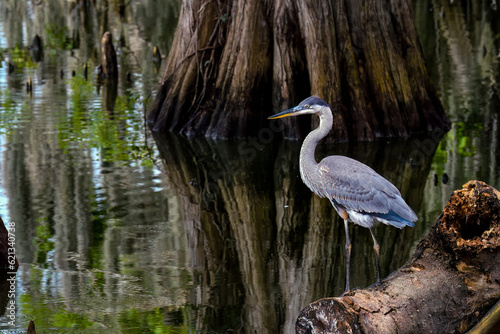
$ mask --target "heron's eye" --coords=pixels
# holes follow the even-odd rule
[[[310,109],[310,107],[307,103],[304,107],[308,109],[309,107]]]

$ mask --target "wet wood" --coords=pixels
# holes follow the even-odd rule
[[[154,73],[158,73],[161,67],[162,60],[162,56],[160,50],[158,46],[155,46],[153,49],[153,54],[152,58],[153,64],[153,69]]]
[[[289,108],[310,94],[316,94],[331,104],[335,113],[334,127],[328,141],[371,140],[381,137],[405,136],[438,128],[449,129],[449,123],[429,79],[421,52],[410,4],[408,0],[335,2],[307,2],[296,0],[208,2],[197,0],[185,0],[174,40],[156,98],[151,108],[148,121],[156,131],[173,131],[191,135],[203,135],[214,138],[246,137],[269,125],[265,118],[273,112]],[[313,124],[309,124],[302,129],[291,119],[292,126],[285,127],[285,137],[300,138]]]
[[[103,108],[108,114],[112,114],[114,112],[114,108],[118,92],[118,65],[116,53],[113,44],[111,32],[105,32],[101,41],[101,64],[98,69],[98,78],[103,84]]]
[[[108,115],[112,115],[114,113],[114,109],[118,94],[118,84],[117,80],[106,80],[102,86],[102,109],[108,113]]]
[[[472,328],[500,298],[500,192],[485,183],[477,181],[470,181],[460,190],[454,192],[445,208],[426,238],[421,241],[411,259],[401,268],[382,281],[381,286],[372,286],[363,290],[356,290],[342,298],[325,298],[312,303],[303,310],[297,320],[296,333],[463,333]]]
[[[494,334],[499,333],[500,329],[500,300],[477,325],[473,329],[468,332],[468,334]]]
[[[43,60],[43,44],[41,39],[40,36],[36,35],[34,36],[31,46],[31,51],[32,59],[37,63]]]
[[[104,78],[117,79],[118,77],[118,65],[116,53],[113,45],[112,36],[111,32],[105,32],[101,41],[101,67]]]
[[[34,321],[32,320],[30,320],[27,331],[27,334],[36,334],[35,325]]]

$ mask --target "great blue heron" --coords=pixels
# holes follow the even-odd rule
[[[349,221],[369,229],[373,240],[376,257],[377,283],[380,283],[380,247],[371,228],[379,222],[401,228],[408,226],[413,227],[418,218],[412,209],[406,204],[397,188],[367,165],[353,159],[343,156],[329,156],[317,163],[315,159],[315,150],[317,143],[329,133],[333,124],[333,118],[330,106],[319,97],[311,96],[295,107],[269,117],[271,119],[308,114],[317,114],[320,119],[320,126],[308,134],[302,145],[299,162],[301,178],[306,185],[318,196],[328,198],[339,215],[343,218],[346,238],[346,286],[344,294],[350,291],[350,266],[351,246],[348,225]]]

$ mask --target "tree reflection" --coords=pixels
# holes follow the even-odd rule
[[[468,181],[474,179],[481,180],[497,188],[500,186],[499,152],[497,148],[499,135],[498,126],[500,103],[498,92],[499,63],[497,59],[499,47],[498,40],[499,26],[496,19],[498,12],[497,4],[493,2],[459,1],[452,2],[415,1],[415,14],[420,37],[429,72],[447,111],[447,115],[454,122],[450,132],[446,135],[438,148],[432,173],[439,176],[438,181],[446,173],[449,177],[448,183],[438,182],[439,192],[435,191],[435,187],[428,184],[424,198],[425,214],[438,215],[452,191],[459,188]]]
[[[191,279],[185,233],[175,215],[177,202],[169,200],[169,190],[162,183],[149,160],[145,158],[141,112],[136,101],[147,96],[158,79],[152,68],[151,54],[154,44],[168,50],[176,22],[176,2],[143,1],[139,2],[93,1],[20,1],[0,0],[2,53],[16,68],[0,78],[1,130],[2,135],[1,160],[3,194],[8,198],[8,220],[18,224],[16,251],[22,264],[17,283],[23,285],[15,301],[22,307],[21,319],[36,318],[38,330],[52,331],[56,330],[81,332],[93,328],[101,332],[104,326],[129,332],[130,327],[151,330],[175,325],[164,322],[163,315],[174,314],[171,305],[186,305],[186,296]],[[104,87],[101,94],[96,94],[95,69],[97,65],[102,33],[110,28],[118,39],[120,78],[118,86]],[[43,42],[44,56],[40,64],[31,60],[34,55],[28,47],[36,34]],[[25,84],[30,75],[34,82],[32,100],[25,93]],[[82,76],[82,64],[89,64],[88,77]],[[139,78],[134,86],[128,77]],[[19,328],[27,328],[20,319]]]
[[[299,143],[284,141],[277,147],[272,145],[254,146],[262,149],[254,154],[241,154],[242,142],[213,142],[203,139],[186,140],[175,136],[165,135],[156,138],[164,164],[165,173],[176,191],[187,232],[197,284],[201,289],[202,300],[192,300],[192,304],[213,305],[213,314],[194,314],[198,330],[215,330],[214,325],[229,306],[241,307],[241,319],[225,319],[226,328],[231,322],[233,330],[242,325],[246,332],[292,332],[295,320],[301,308],[317,298],[336,295],[343,291],[345,276],[343,227],[329,201],[313,196],[300,179],[298,168]],[[429,137],[389,143],[323,146],[331,154],[344,154],[360,159],[380,171],[402,190],[403,195],[414,209],[418,209],[434,151],[440,138]],[[378,226],[375,231],[382,244],[382,274],[387,275],[406,261],[414,245],[426,230],[426,225],[400,231],[386,226]],[[364,229],[350,226],[353,231],[353,285],[360,288],[376,281],[371,237]],[[212,316],[205,326],[200,320],[208,316]],[[430,145],[427,152],[424,143]]]

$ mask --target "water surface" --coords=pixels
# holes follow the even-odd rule
[[[215,142],[201,138],[190,140],[169,134],[154,137],[144,125],[144,111],[153,94],[162,69],[151,61],[154,45],[166,53],[173,38],[180,2],[132,1],[124,7],[121,1],[110,1],[108,6],[87,7],[62,0],[24,3],[0,0],[0,214],[5,222],[16,222],[16,250],[21,266],[16,277],[16,325],[12,328],[4,314],[0,318],[0,329],[7,331],[26,329],[30,319],[34,319],[39,333],[224,333],[229,330],[244,333],[293,333],[295,320],[302,307],[319,298],[341,294],[345,281],[343,225],[328,202],[313,195],[301,181],[298,169],[300,142],[280,140],[280,123],[272,123],[249,140]],[[374,230],[381,245],[381,272],[385,276],[406,262],[419,240],[425,235],[441,211],[452,191],[471,179],[478,179],[499,187],[498,120],[498,26],[493,18],[497,8],[469,3],[434,7],[430,1],[415,1],[415,13],[429,72],[453,124],[452,131],[410,139],[320,146],[316,156],[343,154],[367,163],[395,184],[420,218],[415,228],[399,230],[381,225]],[[375,281],[374,255],[369,231],[353,226],[352,287],[366,287]],[[100,38],[105,30],[111,30],[119,58],[120,77],[117,88],[99,84],[94,74],[99,61]],[[44,41],[44,54],[38,61],[30,48],[35,33]],[[33,93],[26,93],[26,81],[33,80]],[[82,65],[87,64],[89,70],[86,79]]]

